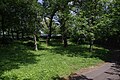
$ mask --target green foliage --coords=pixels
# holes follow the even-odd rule
[[[25,34],[25,36],[31,36],[34,32],[35,36],[39,31],[43,31],[45,33],[49,34],[50,37],[52,33],[53,34],[61,34],[63,38],[64,42],[68,43],[67,42],[67,37],[71,37],[69,38],[76,42],[81,42],[81,44],[85,43],[89,43],[91,48],[92,44],[93,45],[93,41],[98,41],[102,40],[102,42],[107,41],[109,45],[114,42],[120,43],[120,35],[119,37],[120,31],[120,1],[118,0],[43,0],[43,3],[38,3],[37,0],[0,0],[0,44],[4,43],[8,44],[10,40],[8,40],[11,36],[14,40],[14,35],[18,36],[20,34]],[[97,62],[102,62],[101,60],[107,61],[109,54],[108,55],[108,50],[101,48],[93,46],[93,52],[89,52],[89,46],[87,45],[79,45],[75,46],[70,44],[67,49],[60,46],[59,47],[60,42],[59,44],[58,42],[56,47],[54,42],[51,42],[52,45],[48,47],[43,44],[38,44],[39,49],[41,49],[40,51],[36,51],[36,52],[30,50],[34,45],[33,41],[29,41],[31,42],[27,42],[20,44],[15,43],[13,44],[9,44],[8,47],[4,47],[7,45],[2,45],[3,47],[0,46],[0,79],[5,80],[18,80],[37,80],[41,79],[44,80],[48,80],[57,75],[61,75],[68,74],[76,70],[79,70],[79,68],[82,68],[97,64]]]
[[[0,6],[1,4],[0,11],[1,11],[0,16],[2,17],[1,20],[1,24],[2,24],[0,28],[0,29],[8,31],[6,30],[9,29],[16,31],[18,30],[20,32],[22,30],[24,30],[24,34],[26,31],[26,33],[30,33],[34,31],[35,31],[36,27],[34,26],[39,26],[39,24],[35,25],[35,23],[39,22],[38,17],[36,17],[40,15],[40,9],[41,9],[39,5],[36,0],[24,0],[26,1],[22,0],[7,0],[3,1],[0,1]]]
[[[119,23],[120,17],[119,18],[120,10],[120,1],[118,0],[87,0],[63,0],[65,1],[59,0],[43,0],[42,3],[38,3],[37,0],[1,0],[0,3],[0,31],[3,36],[4,36],[4,34],[8,33],[8,35],[17,34],[17,36],[21,34],[28,35],[26,36],[33,34],[33,33],[37,33],[41,31],[48,34],[49,38],[50,38],[52,34],[60,34],[64,37],[69,37],[73,40],[77,42],[81,37],[81,39],[84,38],[84,40],[89,42],[91,40],[93,41],[101,39],[107,39],[111,36],[116,35],[118,35],[120,28],[119,26],[120,22]]]

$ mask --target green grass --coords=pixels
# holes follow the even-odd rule
[[[52,79],[58,76],[64,76],[81,69],[84,68],[88,67],[93,66],[102,62],[106,61],[106,59],[105,55],[108,54],[108,50],[105,49],[100,47],[95,47],[94,45],[94,50],[93,52],[89,52],[88,47],[87,45],[76,46],[71,44],[71,45],[66,48],[62,48],[64,47],[58,45],[56,46],[51,46],[47,47],[44,43],[40,45],[39,44],[39,49],[42,49],[38,51],[34,51],[29,48],[23,44],[17,43],[4,47],[0,47],[0,80],[54,80]]]

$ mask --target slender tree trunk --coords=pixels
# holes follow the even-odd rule
[[[49,30],[48,36],[47,37],[46,44],[49,45],[51,37],[52,29],[52,20],[57,10],[57,8],[55,8],[52,13],[50,18],[50,22],[48,26]],[[46,23],[47,25],[47,22]]]
[[[5,37],[5,32],[3,28],[2,33],[4,39]]]
[[[37,44],[36,34],[34,34],[33,38],[34,36],[34,48],[37,52],[38,49]]]
[[[2,17],[2,37],[5,38],[5,36],[4,31],[5,33],[4,29],[5,25],[4,27],[4,15],[0,16]]]
[[[19,31],[17,29],[16,36],[17,40],[19,40]]]
[[[49,46],[50,42],[50,39],[48,35],[46,41],[47,46]]]
[[[80,38],[78,38],[77,43],[78,46],[80,42]]]
[[[90,39],[90,44],[89,51],[92,52],[93,41],[94,40]]]
[[[62,46],[67,47],[68,46],[67,39],[67,31],[65,27],[65,23],[64,19],[62,19],[61,24],[62,24],[61,28],[62,34],[62,38],[64,45]]]
[[[65,33],[63,37],[64,47],[67,47],[68,46],[67,39],[67,37]]]
[[[12,29],[11,30],[12,39],[14,39],[14,33]]]
[[[22,29],[22,39],[24,39],[24,31]]]
[[[52,27],[51,29],[52,25],[52,20],[54,15],[52,15],[50,19],[50,23],[48,27],[49,28],[49,32],[47,37],[46,44],[49,45],[51,37]]]
[[[10,29],[8,29],[8,37],[10,37]]]
[[[0,34],[0,39],[1,37],[1,33]],[[1,28],[0,31],[1,32]]]

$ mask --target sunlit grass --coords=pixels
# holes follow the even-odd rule
[[[79,46],[71,45],[66,48],[66,49],[61,46],[48,46],[48,48],[45,44],[41,43],[42,44],[38,47],[42,50],[36,51],[31,50],[25,46],[21,44],[12,45],[6,48],[1,48],[0,51],[0,67],[3,67],[1,68],[0,69],[0,74],[1,80],[52,80],[53,77],[60,76],[64,76],[81,69],[84,68],[96,65],[102,62],[104,62],[100,55],[99,57],[95,51],[95,49],[93,52],[89,52],[88,48],[90,48],[86,45],[83,45]],[[103,48],[101,48],[93,47],[98,50],[100,51],[98,52],[102,51],[101,55],[103,56],[105,51],[105,55],[107,51],[107,50]]]

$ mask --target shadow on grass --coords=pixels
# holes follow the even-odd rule
[[[66,78],[64,77],[59,77],[59,76],[51,78],[54,80],[92,80],[94,79],[90,79],[83,75],[82,75],[74,74],[76,75],[71,75]]]
[[[70,45],[66,48],[65,48],[61,46],[56,46],[56,48],[52,48],[50,51],[57,54],[66,55],[70,57],[77,57],[92,58],[98,58],[106,62],[112,62],[111,56],[111,52],[107,49],[105,49],[101,47],[94,47],[92,52],[89,52],[89,46],[87,45]],[[53,80],[93,80],[94,79],[90,79],[83,75],[73,75],[71,76],[70,76],[66,79],[64,77],[56,76],[52,77]]]
[[[21,65],[22,66],[25,66],[29,64],[33,64],[37,62],[36,57],[38,56],[42,56],[40,55],[36,55],[29,51],[26,47],[22,45],[15,44],[13,45],[14,44],[0,47],[0,80],[16,80],[17,77],[15,76],[14,75],[12,79],[8,79],[10,78],[6,76],[4,77],[1,76],[3,75],[5,71],[9,71],[13,69],[19,69]]]
[[[60,45],[59,46],[54,43],[54,44],[50,46],[56,46],[56,47],[51,49],[50,51],[57,54],[66,55],[70,57],[75,57],[75,56],[79,57],[80,55],[80,57],[89,58],[98,58],[106,62],[112,62],[114,61],[112,60],[117,61],[118,64],[120,65],[120,56],[119,52],[120,54],[120,50],[115,50],[111,52],[111,50],[107,49],[104,48],[100,46],[96,47],[93,47],[93,51],[91,52],[89,52],[89,46],[85,45],[70,45],[66,48],[65,48]],[[67,76],[69,77],[66,79],[64,77],[56,76],[52,77],[53,80],[92,80],[94,79],[90,79],[83,75],[75,75],[71,76]],[[120,66],[119,67],[119,68],[116,68],[115,70],[117,73],[118,74],[114,73],[110,73],[108,74],[112,74],[120,76],[120,72],[118,71],[120,71]]]
[[[90,58],[98,58],[102,60],[107,62],[111,60],[110,57],[111,54],[108,49],[101,48],[97,47],[93,48],[93,51],[91,52],[89,52],[89,46],[87,45],[70,45],[66,48],[65,48],[60,45],[61,46],[57,46],[54,48],[50,49],[50,51],[57,54],[66,55],[70,57],[76,57],[74,56],[78,57],[81,56],[79,57]]]

